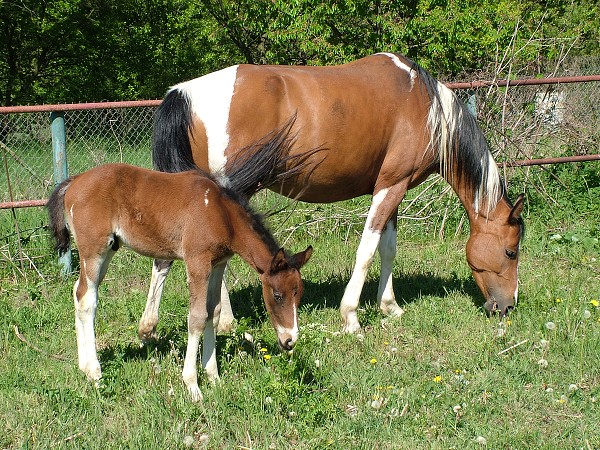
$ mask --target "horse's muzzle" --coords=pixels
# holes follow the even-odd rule
[[[287,351],[291,351],[293,348],[295,344],[295,342],[291,337],[283,341],[279,340],[279,342],[278,342],[281,349]]]

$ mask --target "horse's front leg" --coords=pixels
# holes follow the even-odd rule
[[[183,369],[182,374],[183,380],[194,402],[202,401],[203,397],[198,385],[197,366],[198,349],[200,344],[201,335],[205,330],[209,315],[207,297],[209,282],[209,278],[211,270],[210,263],[200,263],[196,261],[190,263],[186,262],[187,274],[190,293],[190,306],[188,318],[188,340]],[[209,327],[214,328],[212,324]]]
[[[202,365],[210,381],[216,383],[219,379],[218,369],[216,355],[216,331],[219,327],[220,320],[223,313],[222,308],[222,286],[223,276],[227,262],[223,262],[216,265],[213,269],[209,278],[207,302],[207,308],[208,318],[204,332],[204,336],[202,356]]]
[[[157,338],[156,328],[159,318],[158,313],[165,281],[173,262],[172,260],[165,260],[155,259],[153,263],[151,280],[145,309],[140,320],[138,330],[138,335],[141,341],[142,346],[151,340]]]
[[[344,323],[344,331],[351,333],[357,332],[361,328],[357,317],[360,295],[370,266],[374,258],[375,253],[380,245],[383,232],[406,192],[405,183],[389,188],[381,189],[374,195],[356,255],[356,261],[354,269],[341,301],[340,310]],[[382,296],[384,292],[388,295],[391,288],[391,268],[390,273],[385,276],[381,290]],[[389,231],[386,231],[385,238],[389,241]],[[390,257],[384,253],[386,260]],[[388,248],[387,243],[383,246]]]
[[[396,302],[394,293],[392,280],[393,264],[396,255],[397,239],[396,214],[388,222],[381,236],[378,249],[381,259],[381,275],[378,290],[377,298],[380,309],[384,314],[395,317],[399,317],[405,312]]]
[[[233,331],[235,326],[235,319],[233,314],[228,291],[226,285],[224,276],[222,276],[220,297],[221,299],[221,308],[219,324],[216,332],[223,333],[229,333]]]

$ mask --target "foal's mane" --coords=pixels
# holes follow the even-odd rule
[[[207,173],[197,167],[197,173],[212,180],[220,187],[221,191],[225,197],[240,205],[246,214],[246,216],[249,220],[252,228],[260,237],[263,242],[268,246],[270,251],[274,254],[279,248],[279,246],[269,229],[264,223],[264,216],[254,211],[249,202],[248,198],[241,193],[225,185],[221,179]]]
[[[420,67],[415,67],[431,100],[428,118],[428,126],[430,133],[430,149],[435,152],[439,167],[439,174],[450,183],[454,182],[465,187],[472,195],[474,212],[479,214],[481,206],[486,205],[486,213],[494,209],[501,198],[506,197],[506,190],[494,160],[490,152],[488,143],[483,132],[477,123],[476,119],[467,109],[451,90],[435,79]]]

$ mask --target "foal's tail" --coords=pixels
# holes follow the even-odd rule
[[[49,229],[55,241],[55,250],[58,251],[59,255],[62,255],[68,251],[70,244],[70,236],[68,227],[65,218],[64,197],[66,191],[73,179],[74,178],[68,178],[58,185],[49,198],[47,205],[49,216]]]

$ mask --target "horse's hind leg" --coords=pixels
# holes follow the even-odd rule
[[[221,310],[219,323],[217,331],[219,333],[228,333],[233,331],[235,324],[235,319],[233,313],[227,288],[224,277],[223,275],[221,285],[221,292],[220,296],[221,300]]]
[[[75,310],[75,323],[77,340],[79,368],[84,372],[89,379],[97,380],[101,379],[101,368],[97,357],[94,327],[94,321],[98,300],[98,287],[105,275],[110,261],[115,252],[110,247],[101,252],[84,252],[80,246],[80,262],[81,266],[79,278],[75,284],[73,291]]]
[[[381,275],[378,290],[377,298],[380,309],[384,314],[399,317],[404,313],[403,309],[397,304],[393,289],[392,279],[393,263],[396,255],[397,239],[396,216],[393,216],[388,222],[381,236],[378,249],[381,259]]]
[[[159,318],[158,313],[163,290],[165,281],[172,265],[173,261],[156,259],[153,262],[151,281],[148,294],[146,306],[139,323],[138,331],[138,335],[141,341],[141,345],[145,344],[149,341],[157,338],[156,332],[156,328]]]

